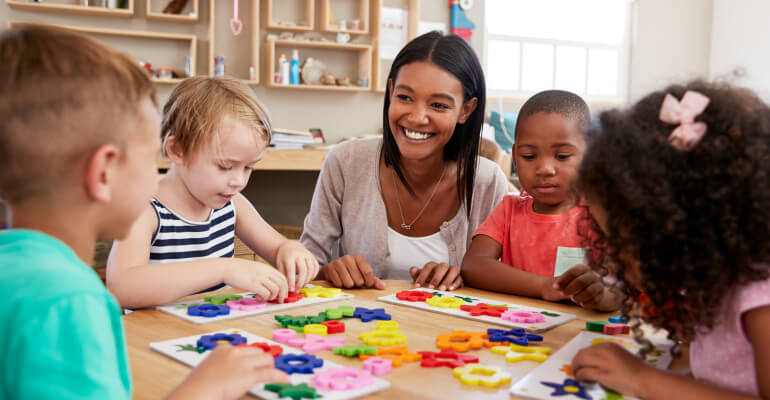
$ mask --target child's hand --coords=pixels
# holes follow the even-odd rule
[[[362,255],[357,254],[355,255],[346,255],[323,266],[324,275],[326,280],[336,287],[354,288],[355,287],[368,287],[375,288],[380,290],[385,289],[386,286],[384,282],[374,275],[372,268]]]
[[[540,289],[540,297],[547,301],[559,301],[564,300],[569,298],[569,296],[565,294],[560,290],[556,287],[556,278],[550,278],[546,277],[546,278]]]
[[[580,381],[595,382],[626,396],[641,397],[640,389],[645,383],[647,374],[656,371],[643,361],[635,356],[618,344],[605,342],[580,350],[572,360],[572,371],[576,379]]]
[[[445,263],[428,262],[421,268],[416,267],[411,267],[409,272],[414,282],[415,287],[425,286],[430,289],[448,290],[451,291],[460,288],[463,282],[460,273],[460,268],[456,266],[450,266]]]
[[[583,264],[577,264],[555,279],[553,289],[558,290],[574,302],[582,307],[594,309],[606,308],[605,294],[607,293],[606,287],[602,281],[600,276],[588,266]]]
[[[268,300],[278,299],[280,303],[286,298],[288,291],[288,287],[286,279],[278,270],[266,264],[246,260],[234,259],[239,262],[230,265],[225,272],[224,283],[238,289],[248,291],[255,292],[257,297]]]
[[[241,398],[250,388],[259,383],[289,383],[289,377],[283,372],[274,368],[274,361],[273,357],[259,349],[250,347],[234,347],[227,344],[221,344],[215,348],[203,362],[189,374],[185,381],[168,397],[172,399],[214,399],[225,400]]]
[[[316,259],[308,250],[297,241],[289,240],[284,243],[279,249],[276,258],[277,269],[286,277],[288,284],[288,291],[295,292],[304,287],[306,283],[314,280],[320,268]]]

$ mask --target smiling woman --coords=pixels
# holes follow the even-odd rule
[[[310,212],[306,218],[301,242],[318,258],[325,278],[336,286],[385,288],[382,279],[413,279],[416,285],[451,290],[462,286],[459,266],[474,231],[506,193],[507,181],[497,165],[477,156],[484,111],[485,85],[483,71],[475,54],[465,41],[457,36],[431,32],[414,39],[399,52],[389,73],[383,111],[383,138],[351,141],[338,146],[329,153],[322,169],[314,194]],[[336,244],[339,258],[333,259],[331,253]]]

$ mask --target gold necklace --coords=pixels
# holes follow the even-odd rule
[[[436,193],[445,173],[446,169],[446,164],[442,170],[442,173],[432,192],[430,196],[416,217],[408,225],[406,223],[400,202],[398,186],[396,182],[395,175],[395,170],[392,176],[392,178],[395,190],[397,201],[397,203],[402,221],[400,227],[406,231],[412,230],[413,224],[418,220],[425,210],[429,204]]]

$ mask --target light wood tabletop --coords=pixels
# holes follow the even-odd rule
[[[161,399],[181,382],[190,371],[189,367],[151,350],[148,345],[153,342],[235,328],[271,339],[273,330],[279,328],[272,313],[201,325],[194,324],[154,309],[134,311],[123,317],[129,353],[135,399]],[[505,327],[377,301],[379,297],[412,287],[412,283],[405,281],[387,281],[386,290],[361,289],[343,290],[354,295],[350,300],[312,305],[278,312],[293,315],[314,315],[328,308],[346,304],[369,308],[383,308],[399,323],[400,329],[408,338],[409,351],[437,351],[435,336],[456,330],[477,331]],[[368,397],[372,399],[508,399],[517,397],[509,395],[510,384],[504,384],[497,388],[465,385],[456,378],[449,367],[421,368],[418,361],[402,365],[383,377],[391,382],[391,388]],[[506,295],[468,288],[455,291],[460,294],[578,315],[577,319],[544,332],[544,345],[550,347],[554,352],[584,329],[586,321],[604,319],[615,314],[594,312],[572,305]],[[512,374],[513,383],[540,364],[532,361],[514,363],[506,362],[502,355],[495,354],[485,348],[468,353],[479,357],[479,363],[503,366]],[[358,334],[375,328],[376,324],[346,319],[346,335],[349,344],[361,344]],[[329,351],[317,352],[317,356],[345,366],[361,367],[361,361],[336,355]],[[316,282],[327,287],[326,281]],[[199,299],[202,295],[187,297]]]

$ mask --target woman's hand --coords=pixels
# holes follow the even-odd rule
[[[427,262],[421,269],[415,266],[410,268],[410,273],[414,282],[415,287],[426,287],[430,289],[447,290],[451,291],[460,288],[463,282],[460,273],[460,268],[457,266],[450,266],[446,263]]]
[[[387,287],[384,282],[374,275],[373,269],[362,255],[358,254],[354,255],[346,255],[335,260],[323,266],[322,270],[326,280],[336,287],[353,288],[361,287],[374,288],[381,290]]]

